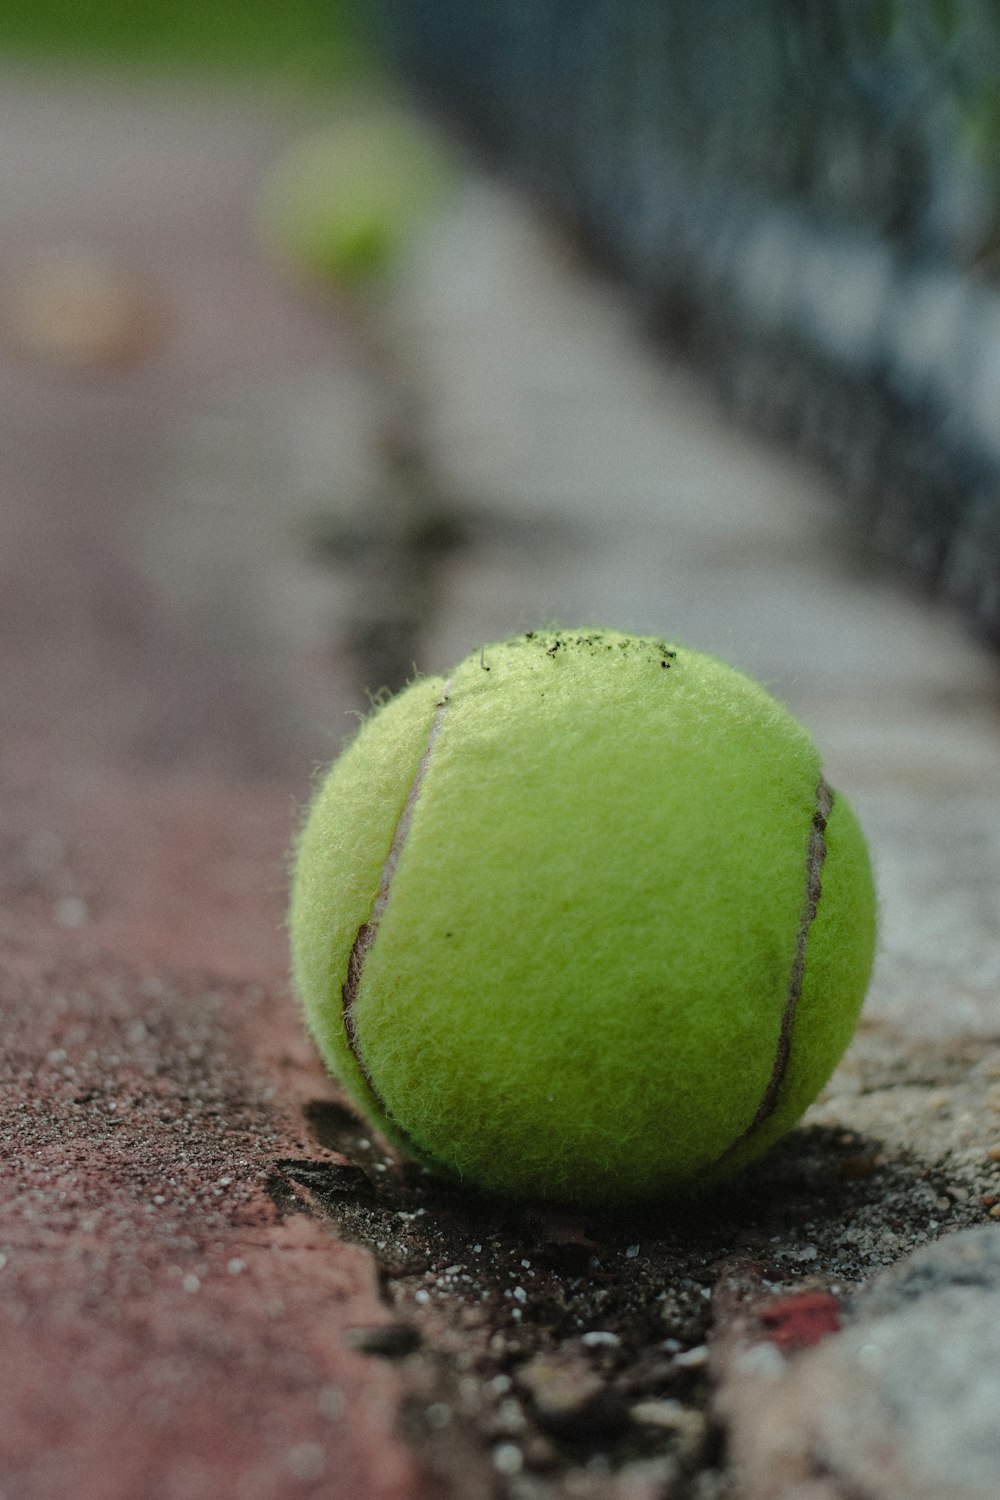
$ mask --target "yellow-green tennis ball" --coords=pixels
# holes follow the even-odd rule
[[[386,110],[369,111],[347,117],[300,140],[271,170],[260,192],[257,209],[258,236],[269,256],[307,280],[354,289],[378,283],[391,273],[419,225],[443,203],[456,172],[441,143],[415,117]]]
[[[298,843],[290,916],[295,977],[313,1034],[330,1067],[376,1125],[412,1154],[483,1188],[583,1205],[651,1198],[716,1179],[747,1163],[792,1126],[826,1081],[851,1037],[868,982],[875,938],[875,898],[865,842],[846,800],[829,788],[809,734],[762,687],[715,659],[662,641],[588,630],[521,637],[475,652],[446,678],[418,680],[368,719],[320,788]]]

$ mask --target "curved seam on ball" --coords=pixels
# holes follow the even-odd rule
[[[366,957],[374,942],[391,894],[392,883],[398,863],[406,843],[433,751],[442,729],[453,679],[449,678],[445,683],[436,705],[427,740],[394,831],[389,851],[381,869],[378,888],[367,920],[360,925],[348,958],[347,976],[342,988],[343,1023],[346,1043],[378,1107],[386,1117],[392,1118],[368,1070],[357,1036],[355,1009]]]
[[[834,800],[834,792],[822,778],[816,788],[815,803],[806,858],[806,884],[796,937],[796,944],[771,1075],[752,1120],[720,1158],[720,1163],[747,1142],[752,1136],[774,1113],[791,1058],[792,1035],[803,986],[806,950],[810,930],[817,914],[822,888],[822,873],[827,851],[825,835]]]

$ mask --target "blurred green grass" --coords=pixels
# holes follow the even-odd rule
[[[0,5],[0,61],[7,63],[46,61],[76,67],[112,65],[157,72],[203,72],[230,77],[277,77],[296,84],[318,86],[365,71],[373,62],[361,22],[361,0],[185,0],[26,0],[4,0]]]

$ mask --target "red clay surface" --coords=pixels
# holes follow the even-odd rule
[[[290,645],[257,629],[253,548],[232,548],[242,570],[187,610],[182,514],[178,567],[153,586],[144,558],[152,522],[162,519],[164,450],[183,474],[191,412],[238,401],[241,389],[330,360],[323,330],[281,296],[246,245],[243,211],[258,170],[275,146],[252,109],[128,99],[92,89],[77,96],[34,85],[6,93],[0,175],[14,194],[0,237],[5,269],[38,245],[83,232],[153,270],[175,320],[171,339],[135,371],[71,378],[0,349],[0,990],[3,1164],[0,1174],[0,1495],[5,1500],[266,1500],[284,1496],[405,1497],[422,1484],[396,1428],[398,1388],[391,1364],[351,1352],[344,1330],[384,1321],[371,1260],[310,1214],[280,1170],[283,1158],[325,1154],[306,1134],[301,1105],[328,1092],[287,987],[283,923],[286,847],[319,745]],[[257,455],[233,449],[227,482]],[[89,195],[79,181],[88,161],[102,163]]]

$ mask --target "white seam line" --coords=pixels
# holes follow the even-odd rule
[[[379,885],[368,918],[359,928],[348,959],[347,974],[342,990],[343,1023],[347,1045],[383,1113],[388,1113],[370,1076],[358,1044],[354,1011],[367,955],[375,940],[381,920],[389,901],[394,874],[410,831],[420,793],[448,706],[453,679],[449,678],[445,683],[438,701],[423,752],[394,831],[390,849],[380,872]]]
[[[833,803],[833,790],[821,779],[816,790],[815,804],[806,860],[806,885],[796,938],[796,944],[772,1071],[753,1119],[722,1156],[723,1160],[745,1142],[774,1112],[791,1057],[792,1036],[803,984],[806,949],[810,930],[817,913],[822,887],[821,878],[827,850],[825,834]]]

